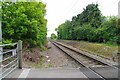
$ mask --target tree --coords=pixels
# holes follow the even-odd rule
[[[119,34],[120,26],[116,26],[118,25],[120,20],[117,17],[113,16],[108,17],[102,16],[101,12],[98,7],[98,4],[90,4],[85,7],[87,8],[84,8],[82,13],[78,14],[77,16],[73,16],[72,19],[72,21],[66,20],[68,21],[66,21],[60,25],[58,27],[56,30],[57,31],[58,39],[62,39],[69,40],[67,39],[76,40],[81,40],[95,42],[102,42],[106,43],[107,42],[118,43],[120,42],[119,38]]]
[[[57,37],[53,32],[51,35],[51,39],[54,40],[58,39],[57,38]]]
[[[27,43],[41,46],[45,44],[46,42],[47,29],[46,26],[47,21],[44,17],[46,14],[46,8],[45,10],[46,5],[41,2],[18,2],[14,3],[10,2],[3,2],[2,5],[2,22],[3,36],[4,40],[12,40],[10,41],[15,42],[19,40],[23,40],[25,42],[29,42]]]

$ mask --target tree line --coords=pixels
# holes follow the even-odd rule
[[[77,16],[73,16],[71,21],[69,20],[65,21],[65,22],[58,26],[58,28],[56,28],[58,39],[71,40],[81,40],[93,42],[98,42],[102,43],[101,42],[105,43],[107,42],[118,43],[116,42],[120,43],[119,36],[120,26],[118,26],[118,18],[115,16],[111,16],[107,17],[103,16],[99,8],[98,9],[98,4],[90,4],[85,7],[87,8],[84,8],[82,13],[78,14]]]
[[[44,18],[46,14],[46,5],[44,3],[40,2],[18,2],[12,3],[14,2],[2,2],[2,29],[3,43],[17,42],[18,40],[22,40],[23,42],[27,42],[29,44],[36,46],[43,46],[46,42],[47,28],[46,26],[47,20]]]

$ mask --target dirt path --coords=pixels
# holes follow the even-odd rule
[[[47,57],[48,56],[46,63],[44,64],[50,64],[51,66],[50,67],[64,68],[76,68],[80,66],[77,64],[75,63],[77,62],[75,62],[63,52],[60,50],[50,42],[48,42],[48,47],[50,48],[46,51],[48,52],[44,52],[46,53],[43,55]]]

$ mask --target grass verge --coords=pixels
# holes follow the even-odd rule
[[[117,58],[118,46],[116,45],[109,44],[99,43],[95,43],[83,41],[76,41],[66,40],[62,40],[64,41],[60,41],[62,42],[70,45],[80,49],[80,50],[88,52],[92,54],[93,54],[109,59],[113,59],[114,56],[116,61],[118,60],[116,60]]]

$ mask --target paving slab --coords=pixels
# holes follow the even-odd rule
[[[18,78],[21,73],[22,73],[24,69],[16,69],[7,76],[4,78]]]
[[[78,69],[31,69],[27,77],[28,78],[88,78]]]
[[[2,80],[68,80],[66,79],[71,80],[88,80],[89,77],[89,79],[92,78],[92,80],[93,80],[94,77],[96,79],[94,80],[98,80],[98,77],[97,77],[93,75],[87,70],[83,68],[67,68],[69,69],[65,68],[67,69],[57,68],[52,68],[36,69],[31,69],[26,68],[22,69],[18,69],[14,70],[11,74],[6,77],[7,78]],[[118,73],[117,73],[118,71],[117,70],[112,68],[113,69],[106,67],[99,67],[101,68],[97,67],[91,67],[91,69],[95,70],[95,71],[104,77],[109,78],[110,78],[112,79],[110,80],[114,80],[112,78],[119,78],[118,77]],[[88,77],[85,73],[89,74],[89,75]]]
[[[68,80],[66,79],[71,80],[79,80],[81,77],[81,80],[88,80],[86,76],[78,69],[80,68],[72,68],[66,69],[56,68],[52,68],[38,69],[29,69],[25,68],[27,69],[17,69],[15,70],[9,75],[4,79],[2,80],[32,80],[30,79],[34,80],[38,79],[38,80],[42,79],[40,80],[48,80],[46,79],[51,80],[60,80],[58,79],[63,80]]]

